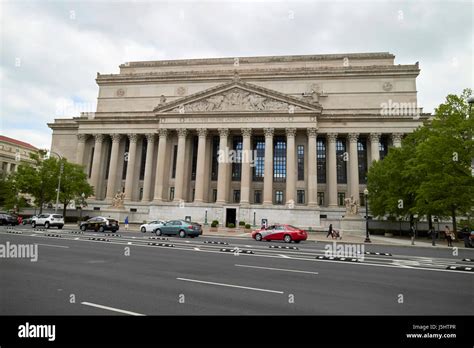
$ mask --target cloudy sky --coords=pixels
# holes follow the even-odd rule
[[[396,64],[412,64],[419,60],[421,71],[418,81],[418,102],[425,112],[432,112],[448,93],[460,93],[464,87],[473,87],[473,23],[474,11],[472,1],[363,1],[201,1],[0,1],[1,42],[0,53],[0,134],[20,139],[41,148],[50,148],[51,131],[46,124],[55,118],[78,116],[80,111],[94,111],[98,90],[95,80],[96,73],[117,73],[119,64],[130,61],[214,57],[373,52],[387,51],[396,55]]]

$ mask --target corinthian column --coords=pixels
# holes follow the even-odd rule
[[[165,164],[166,156],[167,140],[168,130],[164,128],[158,130],[159,137],[158,150],[157,162],[156,167],[155,186],[154,195],[154,201],[159,202],[163,200],[163,191],[165,175]]]
[[[129,139],[130,143],[128,157],[127,169],[126,173],[125,192],[125,201],[131,201],[133,197],[133,188],[135,185],[134,174],[135,170],[136,154],[138,135],[136,134],[128,134]]]
[[[273,201],[273,142],[274,128],[264,128],[265,140],[265,153],[264,176],[264,198],[263,205],[272,205]]]
[[[183,190],[185,174],[184,171],[185,165],[186,143],[187,129],[177,129],[178,137],[178,144],[176,164],[175,189],[174,201],[179,201],[184,200],[184,194]]]
[[[317,128],[307,128],[308,142],[308,175],[307,179],[308,187],[308,206],[318,206],[317,197]]]
[[[336,145],[337,133],[328,133],[326,139],[327,137],[327,168],[328,176],[327,174],[328,196],[329,194],[328,201],[328,207],[337,207],[337,173],[336,150]]]
[[[376,161],[380,160],[380,156],[379,145],[381,133],[372,133],[370,134],[371,152],[371,162]]]
[[[217,193],[217,197],[216,204],[224,204],[227,200],[227,194],[228,177],[227,173],[228,165],[228,160],[224,153],[227,153],[229,129],[219,129],[220,138],[219,149],[220,156],[218,156],[218,174]]]
[[[348,135],[349,139],[349,162],[350,184],[350,194],[354,199],[359,200],[359,183],[358,160],[358,156],[357,143],[359,134],[355,133],[351,133]]]
[[[394,133],[390,136],[392,137],[392,142],[394,147],[401,147],[401,140],[402,142],[403,133]]]
[[[77,134],[77,141],[78,139],[76,158],[76,163],[82,166],[83,164],[84,153],[85,147],[85,142],[87,138],[87,135],[85,134]]]
[[[147,142],[147,147],[145,167],[144,180],[143,192],[143,196],[142,200],[146,202],[146,201],[150,201],[151,197],[151,191],[152,175],[154,146],[155,144],[155,134],[146,134]]]
[[[119,146],[122,134],[111,134],[112,142],[111,154],[109,168],[109,172],[107,184],[107,193],[106,198],[109,202],[112,200],[116,192],[116,185],[118,173],[117,166],[118,168],[119,152]]]
[[[250,160],[252,159],[251,154],[251,139],[252,129],[248,128],[244,128],[240,131],[242,131],[243,142],[242,146],[243,150],[242,160],[241,185],[241,199],[240,203],[244,205],[249,204],[250,196],[250,183],[251,171]]]
[[[194,202],[204,202],[204,184],[205,176],[204,178],[205,168],[206,150],[206,146],[207,128],[202,128],[197,130],[198,134],[198,144],[197,161],[196,170],[195,193],[195,197]]]
[[[100,199],[99,189],[100,187],[100,170],[102,158],[102,147],[104,138],[104,134],[94,134],[95,141],[93,159],[91,174],[91,179],[90,177],[91,184],[94,188],[94,196],[91,198],[96,200]]]
[[[287,128],[286,131],[287,141],[286,148],[287,146],[286,175],[286,203],[294,206],[296,199],[296,169],[295,142],[296,128]]]

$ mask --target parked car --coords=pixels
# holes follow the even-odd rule
[[[269,226],[265,228],[259,229],[252,232],[252,236],[256,241],[260,241],[265,240],[265,241],[278,240],[282,240],[290,244],[293,240],[296,244],[307,239],[307,233],[303,230],[288,224],[275,224]]]
[[[34,215],[36,216],[32,216],[29,218],[25,218],[22,220],[22,224],[25,225],[27,225],[32,224],[33,218],[35,218],[38,216]]]
[[[154,230],[157,236],[166,235],[176,235],[182,238],[189,236],[192,238],[196,237],[202,234],[202,227],[200,224],[193,222],[188,222],[184,220],[171,220],[166,222],[161,226]]]
[[[140,231],[144,233],[148,232],[152,232],[156,230],[156,229],[161,226],[166,222],[162,220],[155,220],[148,223],[140,225]]]
[[[37,226],[44,226],[47,230],[51,227],[57,227],[58,229],[62,229],[64,225],[64,219],[62,215],[56,214],[40,214],[40,215],[33,217],[31,223],[32,227],[34,228]]]
[[[115,232],[119,230],[119,222],[116,220],[111,218],[103,217],[98,216],[100,217],[95,217],[91,218],[86,221],[81,222],[80,227],[81,231],[92,230],[102,232],[108,231]]]
[[[0,225],[12,225],[10,226],[18,225],[18,218],[12,215],[8,214],[1,213],[3,214],[0,214]]]

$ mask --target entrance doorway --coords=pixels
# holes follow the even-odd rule
[[[236,208],[226,208],[226,222],[225,226],[227,227],[229,223],[233,223],[235,227],[236,221]]]

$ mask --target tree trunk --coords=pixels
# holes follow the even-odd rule
[[[66,218],[67,204],[69,203],[64,203],[63,206],[63,214],[64,222]]]
[[[452,215],[452,219],[453,229],[454,234],[457,235],[457,231],[456,216],[456,209],[453,207],[451,211]]]
[[[430,231],[433,227],[432,217],[431,214],[428,214],[427,216],[429,229]]]

